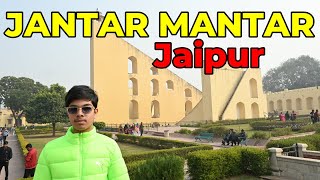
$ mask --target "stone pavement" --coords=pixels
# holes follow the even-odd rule
[[[20,145],[17,139],[17,136],[14,136],[10,134],[7,139],[8,143],[8,146],[12,148],[13,157],[12,158],[9,162],[9,180],[15,180],[23,177],[24,173],[24,157],[20,149]],[[3,180],[5,179],[5,168],[3,167],[0,175],[0,179]]]

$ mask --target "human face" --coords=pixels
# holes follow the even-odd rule
[[[68,113],[68,117],[73,127],[74,131],[73,133],[87,132],[91,130],[93,128],[93,124],[95,117],[96,113],[97,115],[98,110],[97,108],[95,109],[90,100],[75,100],[70,103],[69,107],[76,107],[78,108],[76,114]],[[84,107],[90,107],[93,109],[89,112],[82,113],[84,112],[82,111],[84,110],[80,109]]]

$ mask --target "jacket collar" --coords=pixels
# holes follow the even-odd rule
[[[72,126],[70,127],[69,127],[67,132],[65,136],[69,142],[71,142],[73,144],[77,144],[77,142],[79,142],[74,140],[79,140],[81,138],[85,143],[89,141],[90,139],[95,138],[93,137],[97,134],[95,126],[93,126],[92,130],[88,131],[90,132],[79,133],[75,133],[71,132],[73,131],[73,126]]]

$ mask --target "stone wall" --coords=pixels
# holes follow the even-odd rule
[[[320,179],[320,160],[318,159],[320,156],[320,152],[314,151],[309,151],[305,149],[309,146],[305,145],[307,144],[298,143],[298,156],[300,157],[284,156],[283,154],[283,150],[280,148],[270,148],[268,149],[270,153],[270,159],[271,167],[273,175],[280,176],[292,179],[311,180]],[[316,159],[311,159],[305,157],[316,157]]]

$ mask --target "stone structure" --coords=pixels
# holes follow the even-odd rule
[[[103,121],[107,123],[133,123],[142,122],[149,123],[153,122],[168,123],[172,124],[177,122],[186,123],[193,121],[215,121],[229,119],[237,119],[262,118],[267,111],[265,93],[263,95],[261,75],[260,69],[246,69],[248,70],[226,68],[214,70],[214,75],[211,76],[202,74],[202,92],[190,84],[167,69],[157,69],[152,66],[153,59],[149,57],[139,50],[130,44],[112,34],[108,34],[105,38],[92,37],[90,45],[91,58],[91,87],[96,90],[100,98],[99,106],[100,110],[98,114],[97,121]],[[100,26],[100,21],[93,22],[93,34],[96,34]]]
[[[316,87],[303,88],[299,89],[291,90],[285,89],[284,91],[273,93],[267,93],[268,111],[269,112],[276,111],[280,112],[284,112],[288,111],[290,112],[295,111],[299,115],[305,115],[310,113],[312,109],[317,110],[315,109],[320,109],[320,90],[318,86]]]
[[[107,35],[106,39],[93,37],[91,40],[91,87],[95,89],[100,97],[99,108],[100,110],[97,117],[97,121],[103,121],[107,123],[133,123],[142,122],[146,123],[157,122],[173,124],[185,117],[200,100],[202,97],[202,92],[167,69],[157,69],[152,66],[153,59],[149,57],[135,47],[123,40],[113,35]],[[93,29],[94,32],[98,31],[100,23],[95,21]]]
[[[11,110],[4,108],[0,108],[0,127],[10,127],[14,126],[15,123],[14,120]],[[22,124],[26,125],[26,120],[24,116],[20,119],[22,119]]]
[[[304,180],[311,180],[320,179],[319,168],[320,170],[320,152],[314,151],[309,151],[305,149],[309,146],[305,145],[307,144],[298,143],[298,157],[285,156],[281,153],[284,151],[280,148],[270,148],[268,149],[270,153],[270,163],[273,175],[287,177],[285,178]],[[304,158],[306,157],[310,157],[311,156],[316,157],[316,159]],[[295,146],[296,144],[292,145]]]
[[[180,123],[186,123],[190,122],[226,120],[246,119],[257,118],[263,118],[267,111],[266,102],[266,97],[262,89],[262,82],[260,69],[233,69],[226,67],[221,69],[215,69],[213,75],[204,75],[202,72],[202,77],[203,97],[198,105],[192,110],[190,114],[183,119]]]

